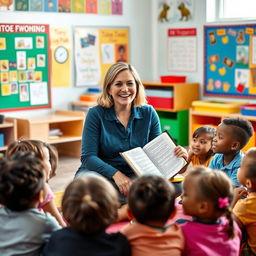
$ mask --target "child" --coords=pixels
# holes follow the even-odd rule
[[[223,171],[232,179],[233,185],[237,187],[241,186],[237,179],[237,173],[238,169],[241,165],[242,155],[241,149],[246,145],[253,133],[253,129],[251,123],[245,119],[241,118],[227,118],[222,121],[219,125],[216,130],[216,135],[213,140],[212,147],[213,152],[216,153],[210,163],[209,167],[213,169],[218,169]]]
[[[213,155],[212,146],[212,141],[215,135],[216,130],[214,127],[208,126],[203,126],[198,128],[194,131],[194,132],[192,136],[193,138],[191,142],[190,147],[188,154],[189,154],[188,161],[189,162],[193,165],[203,165],[207,167],[209,164],[211,160]]]
[[[56,149],[52,146],[39,140],[21,139],[23,140],[16,141],[9,145],[5,156],[9,157],[18,152],[34,152],[36,157],[43,161],[45,168],[44,167],[46,183],[45,184],[45,199],[37,206],[40,210],[51,213],[57,220],[61,226],[66,226],[66,225],[55,204],[54,199],[54,195],[50,187],[47,182],[56,172],[58,157]]]
[[[139,256],[160,255],[181,255],[184,247],[184,239],[180,228],[176,224],[166,225],[167,220],[175,214],[175,208],[174,204],[175,198],[175,190],[172,184],[163,178],[156,176],[141,176],[134,181],[128,193],[128,207],[129,214],[136,220],[121,229],[121,231],[127,238],[131,246],[132,254],[134,256],[141,255]]]
[[[182,230],[185,238],[185,251],[184,255],[221,255],[238,256],[240,246],[241,232],[235,222],[233,222],[230,206],[233,196],[233,188],[230,180],[224,172],[217,170],[211,170],[203,166],[197,166],[185,177],[183,185],[183,198],[182,202],[184,214],[192,216],[195,220],[191,221],[187,221],[181,225]],[[182,223],[178,219],[177,223]]]
[[[247,254],[241,254],[244,255],[256,255],[256,148],[250,148],[245,155],[242,161],[241,168],[239,169],[237,174],[239,182],[243,185],[247,187],[249,194],[247,198],[241,199],[244,194],[248,192],[243,187],[237,188],[235,192],[234,205],[233,212],[238,223],[241,228],[245,228],[247,234],[246,245],[243,250],[247,250]]]
[[[42,200],[44,183],[44,169],[45,167],[42,161],[37,158],[31,153],[19,153],[15,154],[9,159],[3,159],[0,163],[0,205],[0,229],[0,255],[39,255],[41,247],[49,238],[52,232],[60,228],[61,228],[56,220],[49,213],[43,214],[36,208],[38,203]]]
[[[125,255],[130,255],[130,248],[127,240],[121,233],[109,234],[105,233],[105,228],[109,226],[117,217],[117,211],[119,204],[117,193],[111,184],[104,177],[91,176],[78,178],[76,179],[69,184],[64,193],[62,204],[63,215],[68,222],[70,226],[54,233],[53,234],[49,242],[44,249],[43,255],[48,256],[83,255],[88,255],[92,256],[97,255],[114,255],[118,256]]]

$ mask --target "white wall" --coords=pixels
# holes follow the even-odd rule
[[[152,79],[152,64],[151,54],[152,50],[151,43],[151,4],[149,0],[123,0],[123,15],[96,15],[80,14],[66,13],[26,12],[0,12],[0,23],[24,23],[47,24],[53,27],[70,27],[79,25],[82,26],[95,26],[99,27],[110,26],[114,27],[125,26],[130,28],[130,56],[131,64],[135,66],[141,76],[142,79]],[[70,101],[78,100],[80,95],[86,91],[86,87],[73,87],[73,78],[71,87],[52,87],[52,109],[40,110],[17,111],[13,112],[2,112],[7,116],[14,116],[35,115],[47,113],[59,109],[68,109]],[[74,67],[70,72],[74,73]]]

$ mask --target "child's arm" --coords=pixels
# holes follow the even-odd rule
[[[232,207],[233,209],[235,205],[239,199],[243,199],[241,198],[248,193],[246,188],[244,187],[237,187],[235,188],[234,189],[234,197],[232,203]]]
[[[55,204],[54,199],[52,199],[52,200],[45,204],[42,208],[44,211],[44,212],[48,212],[53,216],[54,216],[59,223],[62,227],[66,227],[67,225],[63,219],[57,208]]]

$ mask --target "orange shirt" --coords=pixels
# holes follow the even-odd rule
[[[173,224],[169,226],[163,231],[158,229],[135,222],[129,224],[122,228],[120,232],[124,234],[130,243],[132,255],[135,256],[147,256],[152,255],[171,256],[169,255],[175,256],[181,256],[184,248],[184,238],[181,229],[177,224]]]
[[[194,165],[201,165],[199,158],[197,155],[193,155],[191,158],[191,164]],[[213,156],[211,156],[203,165],[207,167],[208,167],[211,160],[212,160]]]

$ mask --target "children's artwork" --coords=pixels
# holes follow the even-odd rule
[[[97,14],[98,10],[98,5],[97,0],[86,0],[86,13],[91,14]]]
[[[11,94],[11,89],[10,84],[2,84],[1,89],[1,94],[2,96],[6,96]]]
[[[32,38],[30,37],[16,37],[15,40],[15,49],[32,49],[33,47]]]
[[[21,83],[23,84],[19,84],[19,94],[20,100],[21,102],[28,101],[29,101],[29,97],[28,84],[26,83]]]
[[[18,83],[16,82],[11,82],[10,84],[11,90],[11,94],[18,94]]]
[[[63,12],[70,13],[71,11],[71,0],[59,0],[58,3],[58,12]]]
[[[0,37],[0,50],[6,50],[6,38]]]
[[[29,9],[29,0],[15,0],[15,10],[18,11],[28,11]]]
[[[0,63],[0,70],[1,72],[6,71],[10,70],[9,69],[9,60],[1,60]]]
[[[112,0],[112,14],[122,15],[123,11],[123,7],[122,0]]]
[[[253,39],[256,35],[256,24],[246,24],[244,25],[234,25],[212,26],[205,26],[204,31],[205,48],[204,79],[204,93],[208,96],[219,96],[228,97],[232,96],[239,97],[256,97],[256,90],[255,86],[256,80],[255,73],[256,63],[253,63]]]
[[[37,57],[37,67],[45,67],[45,57],[47,57],[43,54],[38,54]]]
[[[29,11],[36,11],[38,12],[43,11],[43,0],[29,0]]]
[[[44,41],[44,37],[42,36],[36,36],[36,48],[44,48],[45,46]]]
[[[20,70],[25,70],[26,68],[26,52],[24,51],[17,51],[16,53],[17,65],[17,69]]]
[[[72,9],[71,9],[73,13],[84,13],[85,11],[85,1],[83,0],[72,0]]]
[[[76,78],[76,86],[91,85],[98,86],[103,83],[103,78],[105,74],[109,67],[117,61],[125,61],[129,62],[129,30],[126,28],[113,29],[113,28],[100,29],[96,28],[76,27],[74,30],[75,54]]]
[[[0,11],[13,11],[14,9],[14,0],[0,0]]]
[[[57,0],[44,0],[44,11],[47,12],[57,12],[58,10]]]
[[[98,12],[99,14],[108,15],[111,13],[111,0],[98,0]]]
[[[48,81],[49,73],[48,67],[51,67],[51,59],[49,59],[49,25],[37,24],[1,24],[0,29],[0,80],[0,111],[7,111],[27,109],[48,108],[51,106],[50,99],[50,85]],[[43,93],[44,100],[38,101],[38,105],[33,98],[33,103],[30,93],[31,84],[35,84],[36,83],[43,83],[47,88],[43,90],[47,93],[47,100],[45,100],[45,96]],[[19,7],[22,3],[26,4],[26,1],[18,1],[14,3]]]
[[[32,105],[37,105],[48,104],[48,87],[46,82],[43,82],[39,83],[31,83],[30,86],[30,94],[31,100],[30,98],[31,104]]]
[[[193,0],[158,0],[158,18],[159,22],[163,23],[164,22],[172,22],[170,23],[187,21],[192,19],[193,7]]]

